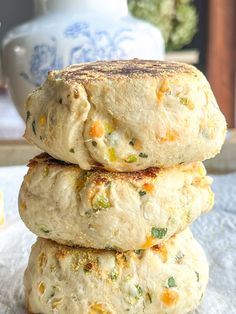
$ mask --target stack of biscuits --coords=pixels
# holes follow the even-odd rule
[[[21,217],[28,228],[39,237],[33,246],[24,279],[26,302],[29,313],[92,314],[185,314],[197,308],[204,294],[208,280],[208,264],[203,250],[193,237],[188,227],[195,219],[212,208],[214,201],[210,180],[201,161],[215,156],[220,150],[226,134],[226,124],[205,76],[193,66],[172,62],[148,61],[135,59],[127,61],[96,62],[71,66],[60,71],[49,72],[46,82],[28,97],[26,104],[26,139],[46,152],[31,160],[19,194],[19,208]]]

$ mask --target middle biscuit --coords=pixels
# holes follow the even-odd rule
[[[29,162],[29,170],[22,185],[19,196],[19,208],[21,217],[29,229],[38,236],[71,246],[75,245],[100,249],[114,249],[121,251],[144,249],[165,241],[175,234],[183,230],[204,212],[208,211],[213,206],[214,196],[210,187],[212,180],[206,174],[205,168],[201,162],[197,162],[165,169],[151,168],[142,171],[126,173],[113,173],[101,170],[85,171],[74,165],[58,161],[46,154],[41,154]]]

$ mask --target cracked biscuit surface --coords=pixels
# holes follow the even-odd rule
[[[96,167],[103,167],[111,171],[134,171],[154,167],[166,167],[194,161],[201,161],[213,157],[219,152],[225,138],[226,126],[225,120],[217,104],[208,82],[202,73],[192,66],[175,62],[149,61],[135,59],[127,61],[104,61],[74,65],[59,71],[51,71],[45,83],[30,95],[26,103],[26,139],[51,155],[55,158],[76,164],[86,170]]]
[[[76,245],[100,249],[110,248],[122,251],[148,248],[166,241],[170,237],[184,229],[203,213],[208,211],[213,206],[214,196],[210,186],[212,181],[206,174],[205,168],[201,162],[191,163],[187,165],[181,165],[166,169],[150,168],[136,172],[114,173],[102,170],[84,171],[77,166],[56,160],[46,154],[41,154],[29,162],[29,170],[24,179],[19,195],[19,208],[20,214],[25,224],[32,232],[41,237],[50,239],[60,243],[72,246]]]

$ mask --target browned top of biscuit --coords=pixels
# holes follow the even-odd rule
[[[197,70],[192,66],[183,63],[162,61],[133,59],[133,60],[105,61],[100,61],[88,63],[83,63],[75,65],[72,65],[62,70],[49,73],[49,75],[55,76],[57,78],[65,80],[70,83],[75,82],[88,82],[90,81],[107,79],[116,80],[128,78],[134,79],[137,78],[160,77],[168,77],[177,75],[181,73],[185,73],[193,76],[197,76]]]

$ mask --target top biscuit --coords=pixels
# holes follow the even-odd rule
[[[194,67],[189,65],[175,62],[151,61],[134,59],[126,61],[103,61],[73,65],[62,70],[50,72],[44,84],[33,92],[28,98],[26,104],[26,127],[25,138],[57,159],[76,164],[86,170],[96,167],[103,167],[111,171],[135,171],[151,167],[167,167],[195,161],[201,161],[213,157],[219,152],[224,141],[226,130],[226,123],[224,117],[220,111],[210,87],[204,75]]]

